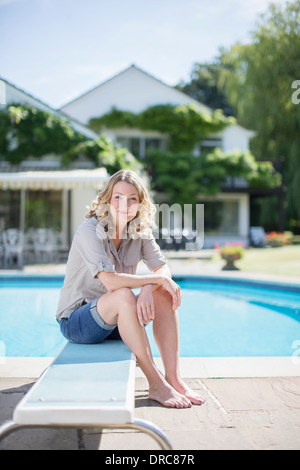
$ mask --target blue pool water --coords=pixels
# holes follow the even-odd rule
[[[280,286],[256,284],[249,282],[213,280],[206,278],[189,278],[177,279],[182,291],[182,304],[179,310],[180,322],[180,356],[185,357],[274,356],[292,356],[295,346],[300,339],[300,289],[291,287],[287,290]],[[1,276],[0,281],[1,306],[0,311],[0,356],[23,356],[28,357],[55,356],[60,350],[65,342],[59,330],[55,315],[60,290],[64,278],[60,276],[47,276],[43,277],[29,276]],[[149,324],[147,330],[154,357],[159,355],[152,334],[152,328]]]
[[[41,357],[46,356],[53,357],[59,352],[65,342],[59,330],[59,326],[55,318],[55,315],[58,302],[60,289],[63,283],[63,279],[61,276],[40,278],[28,276],[20,277],[7,276],[5,277],[0,277],[0,294],[1,298],[0,309],[0,356],[8,356]]]

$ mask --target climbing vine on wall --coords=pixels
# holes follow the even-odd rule
[[[196,145],[210,134],[221,130],[236,121],[232,118],[225,117],[220,109],[210,114],[194,106],[188,105],[181,106],[165,105],[158,105],[149,108],[138,114],[113,108],[110,112],[98,118],[90,119],[89,126],[99,133],[106,128],[139,128],[143,130],[156,130],[169,136],[168,152],[154,151],[148,152],[143,162],[152,180],[152,186],[155,191],[167,194],[173,202],[178,202],[182,204],[196,202],[199,194],[215,194],[220,191],[221,187],[226,181],[228,177],[243,177],[251,186],[272,187],[280,185],[280,176],[275,172],[271,162],[257,162],[255,158],[250,151],[243,152],[238,150],[224,153],[219,147],[211,152],[196,156],[192,153]]]
[[[127,111],[122,111],[114,108],[108,113],[98,118],[92,118],[89,123],[90,127],[98,132],[105,128],[127,127],[132,128],[139,128],[143,130],[155,130],[168,135],[169,139],[169,151],[173,152],[192,151],[197,143],[204,139],[210,133],[217,132],[225,128],[226,126],[235,122],[234,118],[224,116],[221,110],[217,110],[210,113],[192,105],[186,105],[176,106],[168,104],[153,106],[137,114]]]
[[[26,105],[14,104],[0,111],[0,158],[13,164],[17,164],[29,158],[39,158],[49,154],[55,154],[60,156],[62,166],[67,166],[79,157],[84,157],[93,162],[98,166],[105,166],[109,173],[125,168],[139,169],[141,165],[127,149],[117,147],[112,140],[105,136],[99,136],[95,141],[75,131],[68,120]]]

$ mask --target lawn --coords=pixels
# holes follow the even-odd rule
[[[250,248],[245,250],[244,258],[236,263],[237,267],[244,271],[253,272],[268,273],[300,277],[300,245],[291,245],[275,248]]]

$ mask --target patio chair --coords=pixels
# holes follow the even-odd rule
[[[70,248],[68,244],[65,242],[65,238],[63,233],[61,232],[54,232],[54,235],[56,247],[56,261],[59,262],[66,262],[67,260]]]
[[[7,267],[9,263],[13,263],[13,258],[16,257],[17,259],[17,265],[20,270],[23,266],[23,255],[24,239],[24,235],[22,231],[18,229],[8,229],[3,231],[4,258],[4,266]]]
[[[52,229],[44,228],[35,229],[32,235],[33,241],[33,245],[36,261],[40,262],[44,262],[46,261],[51,262],[55,262],[56,250],[56,242],[54,234]]]
[[[81,430],[86,428],[101,429],[134,429],[144,432],[154,438],[161,448],[166,450],[171,449],[171,445],[164,433],[153,424],[144,420],[135,419],[133,415],[134,411],[135,377],[136,358],[122,341],[107,340],[99,344],[79,344],[68,342],[49,368],[42,375],[16,407],[13,416],[13,420],[5,422],[0,428],[0,439],[17,429],[33,427],[67,427]]]
[[[254,227],[250,227],[250,244],[255,247],[264,247],[265,245],[265,241],[266,235],[265,231],[263,227],[256,227],[252,226]]]

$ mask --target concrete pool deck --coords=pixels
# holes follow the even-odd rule
[[[232,450],[300,449],[300,355],[282,358],[181,358],[181,373],[191,387],[200,391],[207,400],[203,406],[183,410],[169,409],[165,408],[147,398],[147,382],[139,368],[136,368],[136,403],[135,416],[153,422],[166,433],[172,444],[174,450]],[[85,431],[79,440],[75,430],[63,429],[27,429],[18,431],[0,441],[0,450],[43,449],[54,450],[58,449],[75,450],[79,448],[107,450],[151,450],[158,449],[157,445],[150,437],[135,431]],[[52,359],[48,358],[0,358],[0,423],[11,418],[16,405]],[[175,255],[168,260],[173,275],[194,274],[291,283],[300,286],[300,278],[251,273],[220,271],[220,263],[209,263],[209,267],[204,259],[183,259]],[[65,269],[64,265],[26,267],[23,272],[45,274],[50,273],[63,274]],[[159,368],[161,362],[156,358]],[[143,266],[139,272],[145,271]]]

